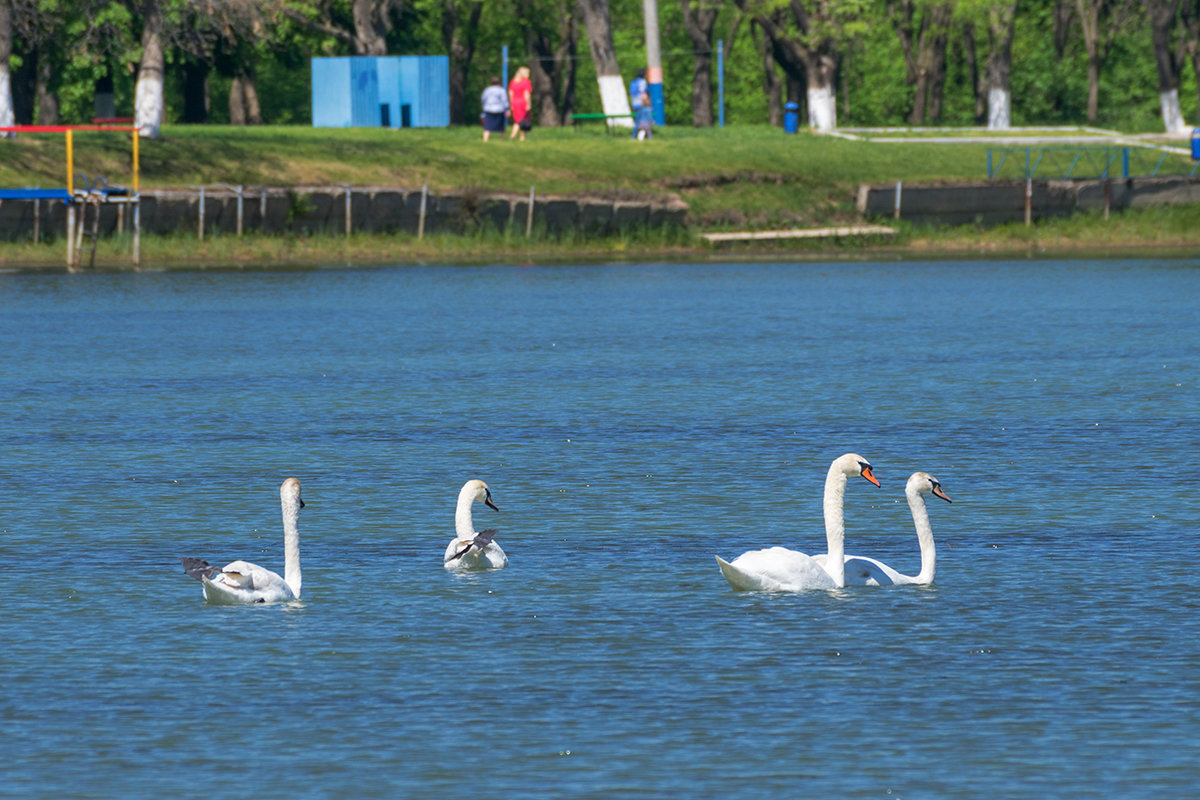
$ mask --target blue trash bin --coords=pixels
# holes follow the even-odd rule
[[[799,105],[794,102],[789,102],[784,105],[785,112],[784,115],[784,129],[785,133],[797,133],[799,128]]]
[[[1192,133],[1191,146],[1191,155],[1194,160],[1200,160],[1200,128],[1194,128]]]

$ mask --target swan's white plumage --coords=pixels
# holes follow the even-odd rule
[[[255,564],[242,560],[234,561],[221,568],[213,567],[203,560],[191,558],[181,558],[186,573],[201,580],[204,598],[211,604],[273,603],[294,600],[300,598],[302,579],[299,555],[298,516],[303,505],[300,483],[297,478],[289,478],[281,484],[280,493],[285,545],[285,577]]]
[[[845,585],[844,569],[844,519],[843,510],[845,486],[849,477],[860,476],[878,486],[869,462],[858,454],[848,453],[834,460],[827,473],[824,490],[823,507],[828,553],[811,556],[781,547],[746,552],[730,563],[716,557],[722,574],[734,588],[746,590],[781,591],[796,591],[839,588]]]
[[[906,484],[905,494],[914,520],[921,551],[921,571],[915,576],[905,575],[877,560],[859,556],[845,556],[845,585],[870,585],[875,586],[913,584],[931,584],[934,579],[936,563],[936,551],[924,495],[931,493],[948,502],[952,502],[942,489],[939,481],[928,473],[918,472],[912,474]]]
[[[455,521],[456,536],[448,545],[444,554],[444,568],[451,570],[480,570],[505,568],[508,563],[507,556],[498,544],[490,540],[495,531],[486,531],[481,534],[473,530],[472,507],[475,502],[483,502],[495,511],[499,510],[492,500],[488,485],[483,480],[470,480],[462,487],[457,501]]]

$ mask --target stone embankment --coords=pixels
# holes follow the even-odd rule
[[[1108,211],[1115,213],[1131,208],[1200,203],[1200,178],[1174,176],[1170,177],[1068,180],[996,181],[972,184],[912,184],[903,182],[860,186],[857,203],[859,212],[870,217],[900,219],[919,224],[959,225],[964,224],[992,225],[1027,219],[1033,220],[1085,211]]]
[[[676,194],[651,201],[582,197],[471,193],[444,194],[392,187],[301,186],[288,188],[234,187],[145,190],[140,195],[140,230],[147,234],[299,234],[360,232],[425,234],[464,233],[482,229],[556,235],[579,234],[598,235],[645,228],[684,227],[687,223],[687,206]],[[0,202],[0,240],[28,240],[36,229],[41,237],[65,235],[67,214],[64,202],[57,200],[4,200]],[[101,204],[98,232],[101,237],[132,228],[132,211],[115,204]],[[95,206],[88,206],[85,230],[90,234]]]

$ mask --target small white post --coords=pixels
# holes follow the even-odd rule
[[[901,215],[902,181],[897,181],[895,186],[894,207],[894,219],[899,220]]]
[[[418,232],[418,239],[423,239],[426,216],[426,209],[428,189],[428,183],[423,184],[419,209]]]
[[[133,250],[132,257],[133,265],[135,269],[140,267],[140,197],[135,196],[134,201],[133,242]]]
[[[74,270],[74,251],[76,210],[74,201],[68,200],[67,205],[67,266],[69,270]]]
[[[529,200],[527,211],[526,230],[525,235],[528,239],[531,235],[534,213],[535,195],[535,187],[531,185]]]
[[[1031,211],[1032,183],[1031,178],[1027,178],[1025,193],[1025,226],[1028,227],[1031,225]]]
[[[345,208],[345,234],[348,239],[352,231],[352,192],[351,188],[348,184],[346,187]]]

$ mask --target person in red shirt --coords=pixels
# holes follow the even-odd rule
[[[510,139],[519,137],[519,140],[524,141],[526,132],[532,128],[531,113],[531,83],[529,78],[530,72],[527,66],[522,66],[517,69],[514,77],[510,83],[508,89],[513,126],[510,135]]]

